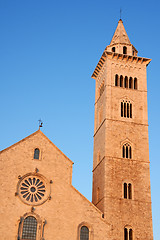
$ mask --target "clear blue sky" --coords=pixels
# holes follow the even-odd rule
[[[138,55],[153,59],[148,68],[148,97],[150,154],[151,168],[151,181],[153,216],[154,240],[160,240],[160,156],[159,152],[160,118],[160,76],[159,72],[160,68],[159,56],[160,52],[160,21],[159,17],[160,1],[129,1],[83,0],[79,1],[29,0],[0,0],[0,107],[1,111],[0,120],[0,151],[27,136],[38,129],[38,119],[41,118],[44,122],[43,132],[74,162],[73,179],[73,185],[91,201],[92,187],[92,166],[93,144],[94,114],[94,80],[90,78],[100,57],[105,48],[110,42],[118,22],[121,8],[123,22],[131,42],[139,51]]]

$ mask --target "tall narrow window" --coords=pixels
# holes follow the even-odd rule
[[[123,117],[123,102],[121,102],[121,117]]]
[[[128,158],[128,145],[126,145],[126,158]]]
[[[121,74],[120,79],[120,87],[123,87],[123,76]]]
[[[129,157],[131,160],[132,156],[131,145],[130,147],[129,145]]]
[[[127,118],[129,118],[129,109],[130,111],[129,103],[127,103]]]
[[[132,186],[130,182],[128,185],[128,198],[131,199],[132,199]]]
[[[133,80],[131,76],[129,79],[129,88],[132,89],[133,87]]]
[[[80,240],[89,240],[89,230],[86,226],[82,226],[80,232]]]
[[[127,47],[125,45],[123,48],[123,54],[127,54]]]
[[[134,78],[134,89],[137,89],[137,78]]]
[[[129,77],[125,76],[125,88],[128,88],[128,78]]]
[[[133,238],[133,233],[132,229],[129,229],[129,240],[132,240]]]
[[[125,146],[123,146],[123,158],[125,158]]]
[[[124,230],[124,240],[133,240],[133,230],[131,228],[127,227],[125,227]]]
[[[117,74],[115,76],[115,86],[119,86],[119,82],[118,84],[119,78]]]
[[[127,183],[124,183],[124,198],[127,199]]]
[[[131,146],[127,143],[125,144],[124,144],[122,148],[123,150],[122,149],[123,153],[122,155],[123,157],[124,158],[130,158],[131,160],[132,156],[132,151]]]
[[[124,101],[124,117],[126,117],[126,103]]]
[[[37,222],[36,218],[32,217],[33,216],[28,216],[28,217],[24,219],[22,234],[22,239],[31,240],[36,240],[37,226]]]
[[[124,240],[128,240],[128,229],[126,228],[124,228]]]
[[[112,52],[115,52],[115,47],[112,47]]]
[[[40,150],[37,148],[34,150],[34,159],[39,159]]]
[[[130,104],[130,118],[132,118],[132,104]]]

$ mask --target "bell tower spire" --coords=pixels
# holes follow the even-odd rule
[[[137,56],[137,51],[131,43],[125,30],[122,20],[119,20],[118,25],[110,44],[106,48],[96,67],[92,76],[96,80],[95,105],[94,147],[93,162],[93,188],[92,201],[104,214],[104,219],[112,225],[109,234],[111,240],[153,240],[150,182],[149,152],[148,139],[148,125],[146,68],[150,61],[150,59]]]
[[[111,41],[109,46],[107,46],[106,50],[109,51],[125,54],[136,56],[138,52],[134,46],[131,43],[128,36],[126,31],[124,27],[122,19],[121,18],[118,22],[118,24]]]

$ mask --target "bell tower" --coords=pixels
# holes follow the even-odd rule
[[[131,43],[124,28],[123,21],[120,19],[117,27],[110,44],[106,48],[101,57],[96,67],[92,76],[96,81],[95,104],[94,148],[93,165],[93,186],[92,201],[104,214],[104,219],[111,224],[109,235],[111,240],[153,240],[152,225],[151,195],[150,186],[149,146],[148,143],[148,124],[147,101],[147,91],[146,68],[152,59],[137,57],[137,50]]]

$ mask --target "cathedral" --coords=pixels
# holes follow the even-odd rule
[[[27,137],[0,152],[0,163],[1,197],[0,201],[1,213],[0,240],[7,240],[128,240],[153,240],[151,199],[148,134],[147,89],[146,67],[152,59],[137,56],[138,51],[131,43],[125,30],[122,20],[120,18],[115,32],[111,41],[104,51],[92,75],[96,85],[95,90],[94,148],[93,159],[93,169],[92,202],[85,198],[72,184],[72,172],[73,162],[45,136],[40,129]]]

